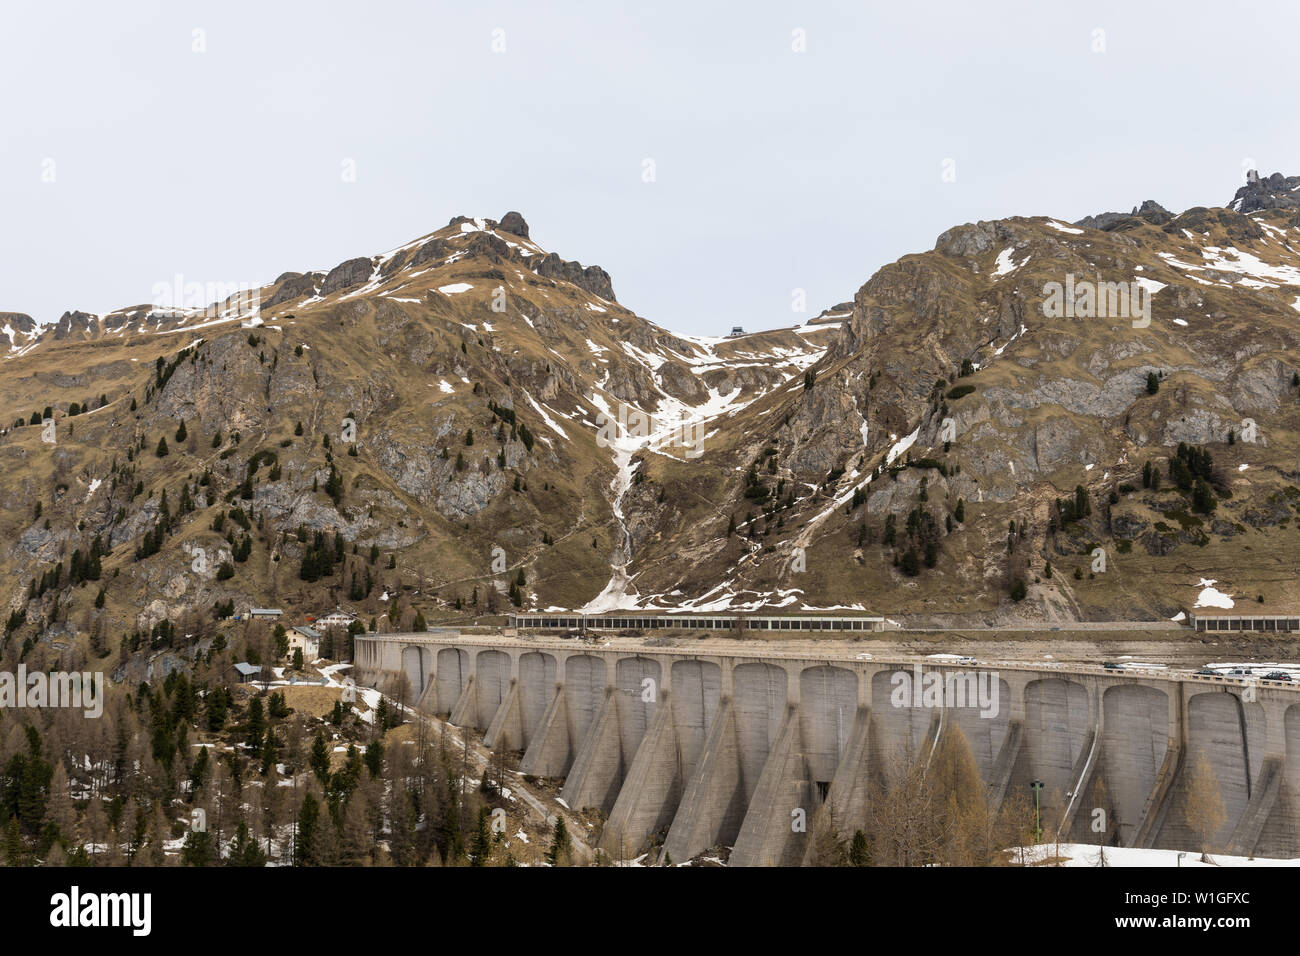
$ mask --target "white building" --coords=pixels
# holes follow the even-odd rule
[[[321,634],[311,627],[303,626],[294,626],[287,634],[289,645],[289,655],[292,656],[294,649],[302,649],[304,662],[311,662],[319,657]]]
[[[332,627],[337,627],[345,630],[357,619],[355,615],[337,608],[332,613],[318,618],[314,621],[313,625],[317,630],[321,630]]]

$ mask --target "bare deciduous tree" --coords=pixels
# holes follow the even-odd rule
[[[1226,821],[1226,814],[1217,777],[1205,751],[1199,750],[1193,762],[1185,792],[1182,813],[1185,824],[1198,839],[1203,861],[1209,862],[1209,854],[1214,848],[1211,843]]]

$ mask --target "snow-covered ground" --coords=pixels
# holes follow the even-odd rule
[[[1062,843],[1015,848],[1010,851],[1013,863],[1023,861],[1028,865],[1052,865],[1054,857],[1061,856],[1060,865],[1072,867],[1179,867],[1300,866],[1300,859],[1283,859],[1251,858],[1210,854],[1210,863],[1202,862],[1202,854],[1191,851],[1108,847],[1100,848],[1094,845]]]
[[[1202,589],[1199,594],[1196,602],[1193,606],[1194,608],[1207,607],[1214,607],[1224,609],[1230,609],[1234,607],[1234,599],[1215,588],[1216,580],[1201,578],[1199,585]]]

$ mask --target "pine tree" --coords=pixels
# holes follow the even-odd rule
[[[557,814],[552,836],[552,842],[546,857],[548,864],[554,867],[569,865],[572,861],[572,845],[563,816]]]
[[[195,758],[190,771],[190,798],[192,803],[197,797],[198,793],[202,789],[209,762],[208,753],[208,748],[200,746],[198,754]]]
[[[378,778],[383,772],[384,748],[382,736],[377,736],[375,740],[368,744],[363,759],[372,779]]]
[[[159,459],[167,456],[169,452],[165,437],[161,437],[157,446],[155,454]]]
[[[1194,511],[1203,514],[1211,514],[1217,506],[1217,500],[1208,483],[1202,477],[1195,480],[1192,499],[1192,506]]]
[[[322,784],[328,785],[330,768],[330,752],[322,730],[318,730],[314,739],[310,756],[309,765]]]
[[[471,847],[471,854],[472,866],[481,867],[486,865],[491,849],[491,836],[489,824],[490,809],[486,806],[480,807],[475,835]]]
[[[309,792],[304,796],[297,823],[294,847],[294,866],[312,866],[319,865],[316,845],[318,837],[317,831],[321,825],[319,800]]]
[[[205,830],[192,830],[186,836],[181,853],[182,862],[187,866],[207,867],[213,864],[214,850],[210,834]]]
[[[246,743],[253,748],[260,748],[265,728],[265,721],[262,700],[256,696],[249,701],[246,734]]]
[[[277,750],[274,732],[271,728],[267,727],[265,733],[264,741],[261,750],[261,758],[260,775],[267,776],[277,763]]]
[[[225,865],[236,867],[261,867],[266,865],[266,855],[260,848],[257,841],[252,839],[246,822],[241,820],[237,829],[235,839]]]
[[[6,829],[4,845],[4,854],[6,865],[16,867],[23,865],[24,849],[17,817],[11,815]]]
[[[862,830],[858,829],[854,832],[849,851],[849,864],[856,867],[864,867],[870,865],[870,856],[866,837]]]

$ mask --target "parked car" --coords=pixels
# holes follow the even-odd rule
[[[1220,676],[1219,672],[1207,667],[1203,667],[1194,672],[1196,675],[1203,676]]]
[[[1105,661],[1102,666],[1106,669],[1111,670],[1124,670],[1124,664],[1112,661]]]
[[[1281,671],[1271,671],[1264,675],[1264,680],[1285,681],[1290,681],[1294,678],[1287,672]]]
[[[1226,673],[1230,676],[1253,676],[1253,669],[1248,667],[1240,667],[1231,669]]]

